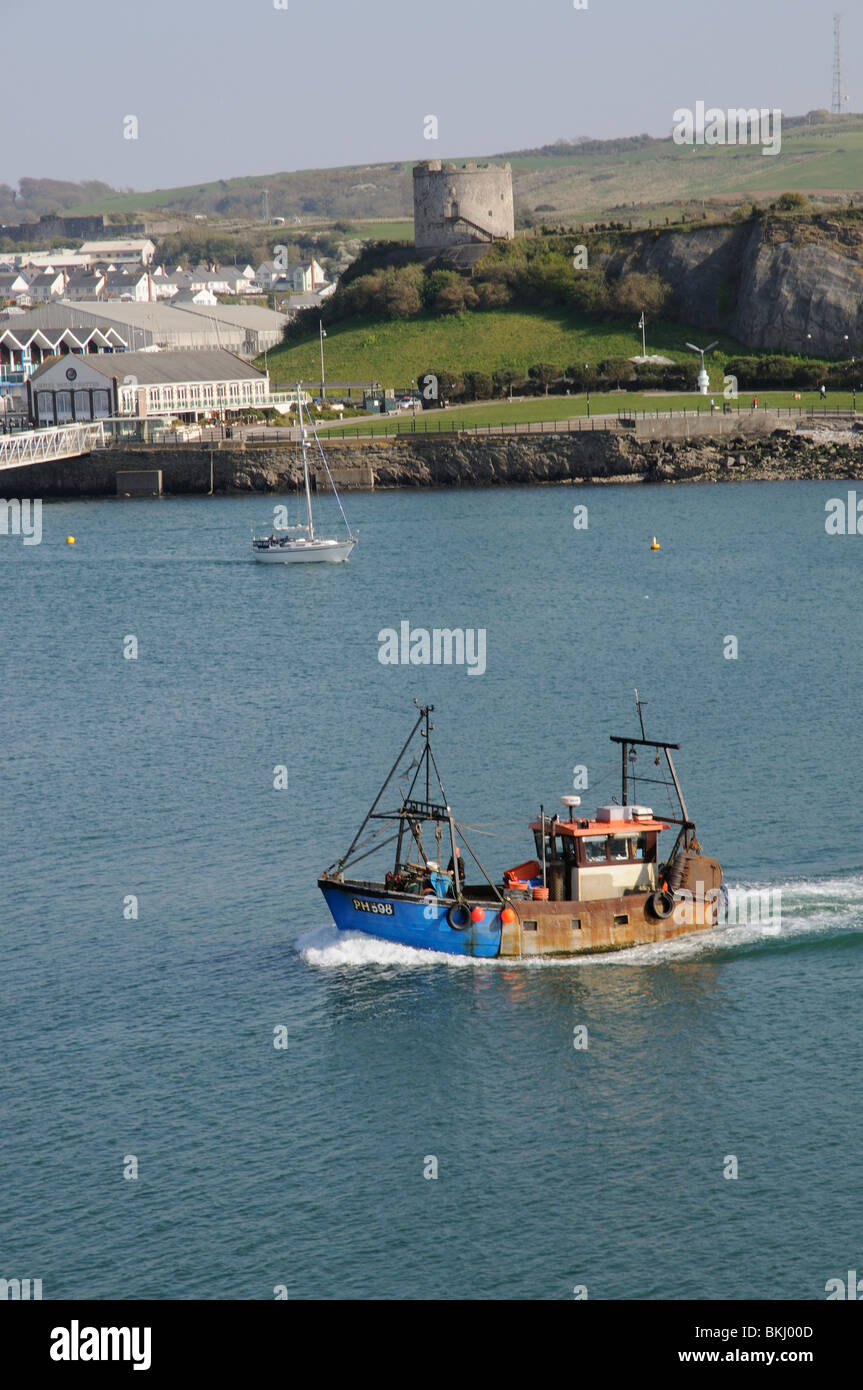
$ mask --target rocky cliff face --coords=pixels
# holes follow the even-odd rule
[[[767,348],[792,354],[840,357],[863,354],[863,232],[853,227],[816,219],[811,221],[766,223],[753,221],[732,227],[696,229],[686,233],[644,233],[635,238],[629,250],[607,257],[609,271],[658,271],[675,292],[681,318],[709,330],[723,330],[751,348]]]

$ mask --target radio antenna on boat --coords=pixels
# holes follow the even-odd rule
[[[640,723],[642,738],[646,740],[646,736],[642,711],[642,702],[640,701],[637,688],[634,689],[636,706]]]

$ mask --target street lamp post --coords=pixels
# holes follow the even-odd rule
[[[587,418],[590,418],[591,413],[590,404],[589,372],[589,364],[585,363],[584,365],[586,377],[585,376],[586,386],[586,396]]]
[[[322,402],[325,398],[325,378],[324,351],[323,342],[327,335],[323,327],[322,320],[319,320],[320,342],[321,374],[321,396]]]

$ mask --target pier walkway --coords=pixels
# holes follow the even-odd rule
[[[103,422],[65,425],[53,428],[27,431],[6,436],[0,435],[0,470],[82,455],[98,448],[104,448],[106,443]]]

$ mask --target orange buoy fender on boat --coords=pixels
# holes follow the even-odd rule
[[[511,908],[505,907],[501,912],[501,921],[506,924],[511,923],[516,920],[516,914]]]
[[[485,916],[484,910],[480,906],[475,906],[471,911],[471,922],[478,923],[483,921]]]

